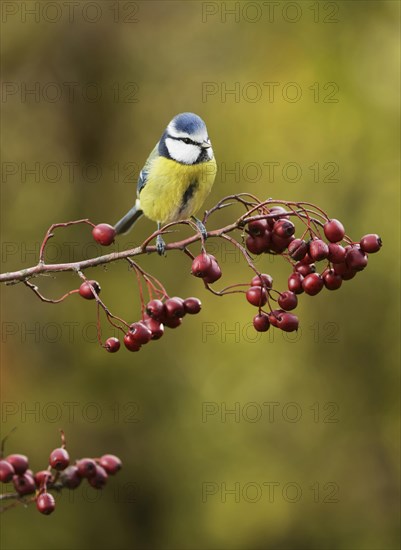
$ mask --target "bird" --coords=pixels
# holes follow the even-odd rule
[[[205,122],[196,114],[189,112],[184,112],[177,115],[170,121],[158,142],[150,154],[138,177],[137,186],[137,196],[134,206],[115,224],[114,228],[117,235],[127,233],[142,215],[157,223],[158,230],[166,224],[192,218],[205,239],[207,233],[205,227],[194,215],[199,211],[212,188],[215,179],[217,168],[213,150]],[[160,233],[156,240],[157,252],[162,256],[165,252],[165,243]]]

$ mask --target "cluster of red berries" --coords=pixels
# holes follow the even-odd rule
[[[125,347],[130,351],[135,352],[140,350],[142,346],[153,340],[158,340],[163,336],[165,327],[172,328],[176,328],[181,325],[183,317],[187,314],[196,314],[200,312],[201,308],[201,303],[199,299],[195,297],[184,299],[177,297],[166,297],[165,301],[158,299],[151,299],[148,303],[144,305],[142,319],[129,325],[129,329],[125,334],[123,340]],[[102,223],[95,226],[92,231],[92,235],[97,242],[103,246],[107,246],[113,243],[116,235],[114,228],[108,224]],[[82,283],[79,289],[79,293],[83,298],[91,300],[96,298],[93,289],[97,295],[101,290],[98,281],[90,280]],[[121,344],[119,339],[115,337],[109,337],[105,342],[104,347],[108,352],[113,353],[119,351]],[[222,275],[219,267],[220,274],[217,278],[214,273],[215,281]]]
[[[130,351],[139,351],[143,345],[147,344],[152,340],[158,340],[163,336],[165,327],[172,328],[176,328],[181,325],[183,317],[187,314],[196,314],[200,312],[201,308],[201,301],[195,297],[191,297],[184,299],[177,297],[172,297],[165,300],[153,299],[148,302],[145,307],[142,319],[129,325],[129,329],[124,336],[124,345]],[[89,280],[82,283],[79,289],[79,294],[84,298],[90,300],[95,299],[94,289],[97,295],[101,292],[101,288],[98,282],[94,280]],[[104,344],[105,349],[111,353],[118,352],[121,346],[120,341],[117,337],[109,337]]]
[[[329,290],[336,290],[341,286],[343,281],[351,279],[368,264],[368,254],[378,252],[383,243],[377,234],[367,234],[358,242],[353,242],[346,238],[344,227],[340,221],[332,219],[323,224],[323,231],[326,241],[315,231],[311,232],[311,239],[295,238],[296,225],[289,219],[289,212],[278,206],[270,208],[267,218],[258,219],[249,223],[247,229],[246,247],[252,254],[274,253],[286,256],[290,262],[293,271],[288,279],[288,291],[278,292],[272,289],[272,277],[266,274],[257,275],[252,279],[250,288],[246,292],[246,298],[253,305],[259,307],[259,314],[254,317],[253,324],[257,331],[266,331],[272,325],[286,331],[298,330],[298,317],[288,312],[296,308],[298,302],[297,295],[304,293],[313,296],[317,294],[325,287]],[[274,293],[278,294],[277,302],[280,309],[272,309],[267,314],[260,309],[274,297]],[[317,272],[316,263],[325,261],[321,273]],[[345,239],[344,246],[340,243]]]
[[[143,319],[130,325],[128,332],[124,335],[124,344],[127,349],[134,352],[140,350],[142,345],[146,344],[152,340],[158,340],[164,335],[164,327],[175,329],[181,325],[183,317],[187,314],[196,314],[200,312],[201,308],[201,303],[199,299],[192,297],[185,299],[178,297],[173,297],[163,301],[156,299],[150,300],[146,305]],[[115,349],[108,349],[107,346],[110,346],[110,338],[106,343],[106,348],[109,351],[118,351]],[[114,345],[115,339],[113,339],[112,345]]]
[[[201,303],[199,299],[195,297],[191,297],[184,300],[179,297],[173,297],[165,300],[153,299],[146,304],[142,319],[131,324],[123,339],[125,347],[130,351],[135,352],[140,350],[142,346],[154,340],[160,339],[164,333],[165,327],[174,329],[181,325],[183,317],[187,314],[196,314],[200,312],[201,308]],[[111,353],[117,352],[120,348],[120,340],[115,337],[111,337],[106,340],[104,348]]]
[[[29,467],[28,457],[22,454],[11,454],[5,458],[0,460],[0,482],[5,483],[12,482],[18,497],[34,494],[34,498],[38,511],[48,516],[55,510],[55,498],[48,490],[59,491],[63,488],[75,489],[79,486],[82,480],[86,479],[91,486],[100,490],[106,483],[109,475],[114,475],[122,468],[122,462],[116,455],[106,454],[99,458],[85,458],[76,460],[74,464],[70,464],[70,458],[63,442],[61,447],[54,449],[50,454],[48,468],[34,473]]]
[[[249,303],[259,309],[258,313],[253,319],[253,325],[256,331],[261,332],[266,332],[272,326],[287,332],[297,331],[299,325],[298,316],[288,312],[297,307],[298,302],[297,297],[292,291],[286,291],[278,294],[277,302],[281,309],[271,309],[270,300],[275,300],[274,295],[277,291],[273,290],[273,278],[268,274],[263,274],[259,275],[255,275],[251,281],[251,285],[246,292],[246,298]],[[266,312],[261,309],[268,303],[270,308],[270,312]]]
[[[310,223],[300,238],[295,238],[296,226],[290,219],[292,213],[280,206],[274,206],[259,218],[248,223],[245,245],[249,252],[253,254],[272,253],[281,255],[289,261],[292,271],[288,279],[288,290],[281,292],[273,289],[273,280],[270,274],[258,274],[254,276],[245,294],[248,302],[260,310],[253,320],[254,328],[261,333],[273,326],[287,332],[297,331],[299,324],[298,317],[290,312],[298,306],[298,295],[304,292],[312,296],[316,295],[325,287],[330,290],[337,290],[344,280],[349,280],[366,267],[368,260],[368,253],[373,253],[380,250],[382,242],[379,236],[374,234],[365,235],[359,242],[352,242],[345,234],[344,228],[340,221],[332,219],[321,224],[325,239],[318,232],[318,223],[312,231]],[[193,260],[191,273],[195,276],[202,278],[205,283],[213,283],[221,277],[221,270],[214,256],[203,252]],[[316,263],[325,261],[321,273],[317,272]],[[234,285],[224,290],[219,294],[231,292],[233,288],[244,285]],[[307,241],[304,237],[308,232],[310,237]],[[269,311],[261,309],[267,304]],[[276,302],[278,306],[272,307],[272,301]]]
[[[283,207],[278,206],[274,206],[269,209],[268,214],[272,217],[258,219],[251,222],[247,225],[248,235],[246,242],[246,247],[252,254],[273,253],[280,254],[284,252],[294,238],[295,226],[291,220],[286,216],[287,212]]]

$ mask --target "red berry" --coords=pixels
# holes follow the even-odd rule
[[[302,286],[305,292],[309,295],[313,296],[317,294],[323,289],[324,283],[322,277],[317,273],[311,273],[306,276],[302,282]]]
[[[162,301],[157,299],[153,299],[147,304],[146,308],[146,312],[148,316],[152,318],[157,320],[161,320],[164,310],[164,305]]]
[[[289,311],[294,309],[297,307],[298,301],[297,297],[295,293],[291,291],[287,291],[280,293],[278,299],[278,303],[282,310]]]
[[[278,309],[270,312],[268,315],[269,320],[271,325],[278,328],[281,317],[285,312],[283,310],[279,309]]]
[[[113,353],[117,352],[120,348],[120,342],[118,338],[114,337],[109,337],[105,342],[105,348],[108,352]]]
[[[327,258],[329,254],[329,248],[327,244],[323,240],[319,239],[315,239],[310,242],[309,247],[309,253],[311,257],[314,261],[320,261]]]
[[[362,271],[366,267],[368,262],[368,258],[364,252],[358,247],[353,247],[348,249],[346,255],[346,264],[348,268],[354,271]]]
[[[102,466],[108,475],[109,474],[113,475],[116,473],[122,468],[122,463],[120,459],[116,456],[111,454],[106,454],[101,457],[99,461],[100,466]]]
[[[259,275],[255,275],[252,279],[251,284],[251,286],[262,286],[266,288],[271,289],[273,284],[273,278],[268,274],[263,274]]]
[[[330,262],[335,263],[341,263],[345,261],[346,251],[344,247],[336,243],[329,243],[329,251],[328,258]]]
[[[262,254],[265,250],[263,239],[262,237],[261,237],[249,235],[246,239],[245,243],[246,247],[251,254],[253,254],[257,255]]]
[[[261,307],[266,304],[267,300],[267,295],[266,291],[264,287],[256,286],[251,286],[246,292],[246,297],[249,303],[257,307]]]
[[[312,258],[309,254],[309,251],[304,257],[303,259],[298,262],[300,266],[301,265],[308,265],[313,264],[314,260]]]
[[[0,481],[4,483],[7,483],[12,480],[13,476],[15,475],[15,471],[12,465],[6,460],[0,460]]]
[[[21,496],[29,494],[35,492],[36,487],[35,482],[33,476],[27,473],[20,475],[14,475],[12,480],[15,489],[17,493]]]
[[[336,272],[332,269],[326,271],[323,275],[323,279],[325,287],[329,290],[335,290],[339,288],[342,284],[342,280],[343,280],[341,276],[335,273]]]
[[[57,448],[52,451],[49,458],[49,465],[56,470],[61,471],[65,469],[69,464],[70,459],[67,451],[63,448]]]
[[[132,341],[140,345],[147,344],[151,339],[152,334],[151,331],[145,323],[141,322],[135,322],[130,325],[129,334]]]
[[[123,340],[124,342],[125,347],[130,351],[135,352],[139,351],[141,349],[141,345],[133,339],[130,332],[126,333]]]
[[[348,267],[346,263],[344,262],[337,264],[333,264],[333,269],[334,273],[341,276],[343,280],[347,280],[351,279],[356,275],[356,271]]]
[[[294,239],[294,236],[283,238],[274,233],[273,232],[271,240],[270,249],[270,250],[278,254],[280,254],[285,251]]]
[[[92,234],[96,242],[104,246],[108,246],[113,243],[116,235],[115,229],[109,224],[102,223],[95,226],[92,231]]]
[[[253,235],[248,236],[245,243],[248,250],[253,254],[258,255],[268,251],[271,243],[271,233],[267,231],[261,236],[251,236]]]
[[[307,275],[316,271],[316,268],[314,264],[309,264],[298,262],[295,266],[295,270],[303,276],[305,277]]]
[[[215,259],[212,260],[211,268],[209,269],[207,274],[203,279],[207,284],[211,284],[215,282],[221,278],[222,274],[221,270],[219,265]]]
[[[353,270],[349,268],[347,268],[347,269],[342,275],[342,280],[349,280],[355,277],[357,271]]]
[[[96,463],[93,459],[89,458],[84,458],[76,461],[76,465],[78,472],[79,476],[85,478],[89,478],[96,474]]]
[[[270,323],[268,315],[262,312],[254,317],[253,320],[253,325],[256,331],[261,332],[266,332],[270,327]]]
[[[290,313],[283,312],[280,316],[279,316],[277,324],[277,328],[278,328],[286,332],[292,332],[298,330],[299,322],[298,317]]]
[[[182,323],[182,318],[174,317],[169,317],[165,319],[165,323],[163,324],[169,328],[175,328],[179,327]]]
[[[93,293],[91,289],[91,285],[93,287],[96,293],[96,294],[100,294],[101,288],[97,281],[91,280],[90,281],[86,281],[82,283],[79,289],[79,294],[84,298],[90,300],[95,299],[95,295]]]
[[[44,492],[37,497],[36,501],[36,505],[39,512],[45,515],[48,515],[52,513],[55,509],[55,499],[50,493]]]
[[[280,219],[274,223],[273,230],[274,234],[284,239],[291,237],[295,232],[295,226],[292,221],[283,219]]]
[[[167,300],[164,305],[165,311],[167,318],[180,318],[184,317],[185,313],[184,300],[178,297],[174,297]]]
[[[203,253],[194,258],[192,263],[191,272],[194,276],[204,278],[208,273],[211,268],[212,264],[212,257],[205,253]]]
[[[299,261],[303,259],[308,251],[308,245],[304,240],[300,239],[295,239],[288,245],[288,250],[290,257],[296,261]]]
[[[19,454],[12,454],[8,456],[7,456],[5,460],[13,466],[16,475],[21,475],[25,473],[29,466],[28,459],[25,455]]]
[[[290,219],[286,216],[284,215],[288,213],[283,207],[279,206],[274,206],[269,209],[268,214],[271,215],[275,214],[275,215],[267,219],[270,227],[272,228],[274,225],[275,221],[279,220],[280,219]]]
[[[347,264],[346,266],[345,260],[344,262],[338,263],[333,264],[333,270],[335,274],[342,276],[348,269]]]
[[[52,473],[48,470],[41,470],[43,471],[39,471],[34,475],[34,479],[37,487],[39,488],[47,483],[51,482],[53,479]]]
[[[374,253],[379,251],[382,245],[382,241],[379,235],[375,234],[368,234],[361,238],[360,245],[362,251],[368,253]]]
[[[263,236],[266,231],[268,230],[269,226],[269,225],[266,219],[261,219],[249,222],[248,227],[249,234],[255,237],[258,236]]]
[[[157,340],[161,338],[163,336],[164,332],[164,325],[159,321],[151,318],[147,318],[144,322],[151,332],[151,339],[153,340]]]
[[[79,486],[84,476],[80,475],[78,467],[76,465],[72,465],[67,468],[63,471],[62,476],[63,483],[66,487],[70,489],[74,489]],[[95,464],[94,462],[93,473],[95,472]]]
[[[299,272],[294,272],[296,273],[291,274],[289,278],[288,279],[288,289],[296,294],[301,294],[303,291],[302,282],[304,278]]]
[[[331,242],[335,243],[340,241],[344,238],[345,232],[344,227],[340,221],[335,219],[333,219],[327,222],[326,222],[323,228],[326,238]]]
[[[98,465],[96,465],[96,467],[94,475],[89,478],[88,479],[88,483],[93,487],[97,489],[101,489],[106,483],[108,478],[108,475],[106,471],[102,466]]]
[[[200,312],[201,308],[201,302],[198,298],[194,297],[190,297],[184,300],[184,308],[186,313],[191,314],[196,314]]]

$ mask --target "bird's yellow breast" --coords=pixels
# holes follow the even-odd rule
[[[140,206],[147,218],[163,224],[184,219],[193,215],[201,208],[213,185],[216,173],[216,162],[214,158],[210,161],[193,165],[184,165],[172,160],[160,156],[153,161],[148,174],[146,184],[140,194]]]

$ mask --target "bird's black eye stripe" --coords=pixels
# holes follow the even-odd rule
[[[179,137],[175,137],[170,135],[168,137],[171,139],[181,141],[187,144],[191,144],[193,145],[200,146],[201,144],[192,140],[189,138],[184,137],[184,138]]]
[[[180,140],[187,144],[190,144],[199,146],[200,144],[194,141],[189,138],[180,138]]]

